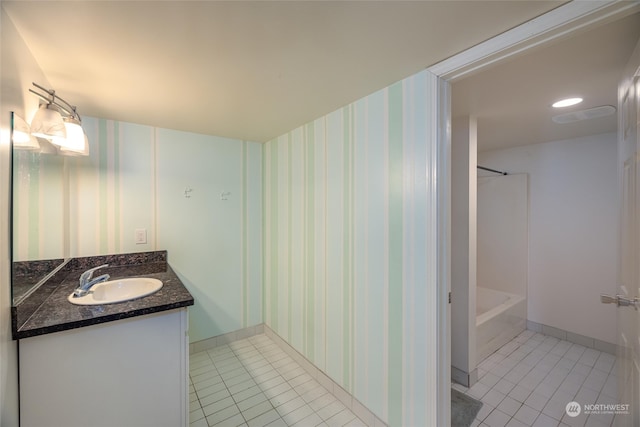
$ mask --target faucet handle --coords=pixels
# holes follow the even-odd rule
[[[93,272],[97,270],[108,266],[110,264],[103,264],[103,265],[84,271],[80,277],[80,283],[81,285],[92,278]]]

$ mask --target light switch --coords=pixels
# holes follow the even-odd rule
[[[146,244],[147,242],[147,230],[145,229],[136,229],[135,232],[135,244]]]

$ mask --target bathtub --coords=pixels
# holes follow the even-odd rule
[[[476,297],[476,359],[479,363],[526,329],[527,308],[526,297],[477,286]]]

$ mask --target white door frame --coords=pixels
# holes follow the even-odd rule
[[[437,102],[438,107],[433,118],[439,125],[437,133],[438,153],[435,169],[438,180],[438,257],[437,266],[438,274],[437,377],[437,425],[445,426],[450,425],[450,310],[448,297],[450,289],[450,252],[451,242],[450,229],[451,207],[451,115],[450,84],[483,69],[492,64],[523,53],[530,49],[553,40],[557,40],[595,25],[611,22],[640,11],[640,1],[614,0],[590,1],[574,0],[515,28],[430,67],[427,70],[439,78]]]

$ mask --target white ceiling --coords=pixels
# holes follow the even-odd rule
[[[77,106],[80,114],[254,141],[266,141],[345,105],[559,6],[565,1],[281,1],[141,1],[4,1],[0,4],[13,22],[53,87],[64,99]],[[484,105],[480,100],[486,93],[470,91],[469,111]],[[481,117],[481,131],[491,115],[488,108]],[[530,81],[516,74],[512,79],[519,82]]]
[[[593,28],[553,44],[540,47],[510,61],[504,62],[452,85],[452,113],[454,117],[472,115],[478,118],[478,151],[559,140],[616,131],[617,115],[569,124],[555,124],[551,119],[553,115],[604,105],[617,106],[617,85],[624,67],[640,36],[640,13],[610,23]],[[550,107],[554,101],[569,96],[581,96],[585,101],[577,106],[560,110]]]

